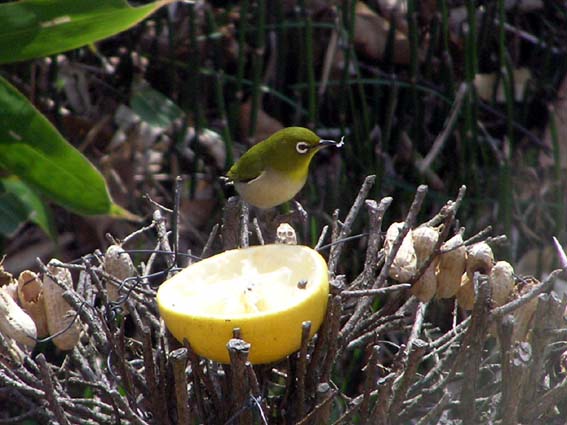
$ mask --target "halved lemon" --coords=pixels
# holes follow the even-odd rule
[[[303,321],[311,321],[311,336],[319,329],[325,315],[329,290],[327,263],[317,252],[307,246],[275,244],[231,250],[193,264],[159,286],[157,301],[160,313],[167,327],[177,340],[187,339],[196,353],[209,359],[224,363],[230,363],[226,345],[232,337],[234,328],[240,329],[242,339],[251,344],[249,359],[253,363],[269,363],[283,358],[300,348]]]

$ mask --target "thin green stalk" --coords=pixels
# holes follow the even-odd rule
[[[346,33],[346,43],[344,55],[344,62],[340,85],[339,98],[339,110],[341,118],[341,129],[344,134],[345,124],[344,120],[348,116],[347,112],[348,98],[345,94],[345,91],[350,90],[347,83],[350,65],[351,55],[353,48],[355,15],[356,0],[347,0],[342,3],[342,17],[340,21]]]
[[[468,28],[467,39],[468,37],[469,46],[467,50],[468,58],[470,62],[470,66],[473,73],[473,78],[478,72],[478,66],[477,35],[476,3],[475,0],[466,0],[467,14]]]
[[[252,103],[250,116],[249,131],[248,137],[252,139],[255,135],[257,122],[258,112],[261,106],[260,104],[262,95],[261,91],[262,81],[263,59],[265,51],[265,35],[266,13],[266,5],[265,0],[258,0],[257,11],[257,21],[256,44],[253,55],[252,60],[253,83],[252,90]]]
[[[310,9],[309,11],[305,5],[305,0],[299,0],[300,7],[304,22],[305,57],[305,62],[308,85],[308,126],[312,128],[316,127],[317,119],[317,92],[315,78],[313,44],[313,26]]]
[[[242,82],[244,75],[246,62],[245,57],[246,46],[245,37],[247,31],[248,21],[248,16],[249,0],[244,0],[240,2],[240,16],[238,36],[238,56],[236,80],[236,89],[237,97],[240,101],[242,98],[242,91],[243,87]]]
[[[449,47],[450,46],[449,39],[450,33],[449,26],[447,0],[441,0],[438,2],[441,16],[441,27],[442,49],[443,68],[444,76],[443,80],[445,83],[447,97],[453,98],[455,94],[455,85],[454,80],[452,60]]]
[[[399,85],[397,81],[394,81],[390,88],[388,98],[384,124],[383,125],[383,131],[382,136],[384,150],[388,151],[387,150],[389,144],[391,139],[393,123],[394,123],[395,113],[397,106],[399,98]]]
[[[199,71],[200,64],[199,51],[196,30],[197,22],[195,8],[195,4],[189,4],[188,7],[190,26],[189,24],[190,31],[189,35],[191,58],[188,65],[189,76],[188,81],[191,99],[191,111],[193,119],[193,124],[195,131],[195,137],[193,141],[194,147],[195,157],[193,162],[194,166],[191,172],[190,195],[192,198],[195,193],[199,160],[201,153],[199,141],[201,130],[200,85],[201,77]]]

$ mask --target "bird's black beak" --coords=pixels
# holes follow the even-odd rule
[[[342,147],[344,144],[344,136],[341,138],[339,142],[332,140],[328,140],[324,139],[320,140],[318,144],[316,146],[319,148],[323,148],[331,146],[338,148]]]

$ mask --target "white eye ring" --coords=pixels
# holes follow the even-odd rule
[[[311,146],[307,143],[303,142],[298,142],[296,145],[296,151],[300,154],[306,154],[308,151],[310,147]]]

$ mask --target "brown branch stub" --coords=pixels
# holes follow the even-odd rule
[[[191,423],[191,410],[189,402],[189,398],[187,376],[185,372],[188,360],[188,350],[184,348],[179,348],[169,353],[169,361],[172,367],[174,383],[176,402],[177,420],[179,424]]]

